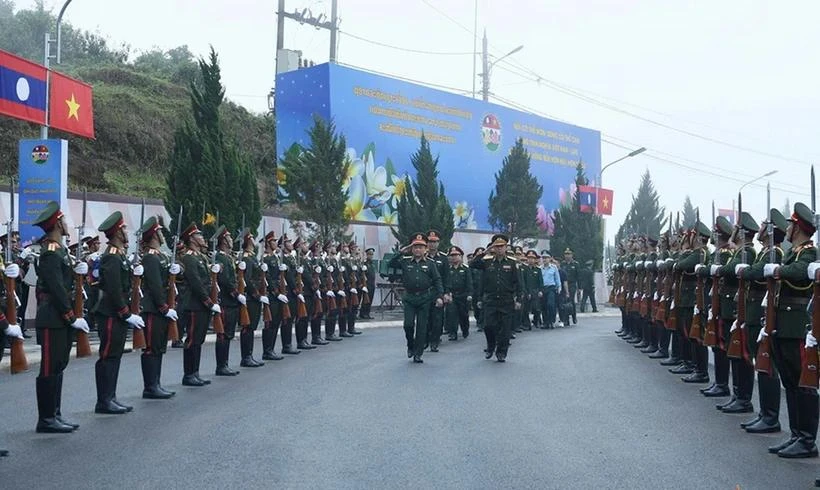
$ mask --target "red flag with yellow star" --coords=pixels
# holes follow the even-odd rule
[[[602,215],[612,215],[613,194],[614,194],[613,190],[609,189],[601,188],[597,188],[597,214]]]
[[[49,104],[49,124],[51,128],[94,139],[94,131],[92,97],[92,86],[66,76],[57,72],[52,71],[51,76]]]

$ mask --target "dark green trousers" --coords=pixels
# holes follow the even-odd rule
[[[428,322],[431,315],[430,310],[432,305],[429,294],[406,294],[402,297],[404,312],[404,327],[407,344],[407,348],[412,350],[415,355],[421,356],[424,350],[427,341],[428,327]]]
[[[453,301],[446,306],[445,320],[448,334],[456,334],[460,325],[463,336],[469,331],[469,315],[468,304],[465,296],[460,297],[454,296]]]

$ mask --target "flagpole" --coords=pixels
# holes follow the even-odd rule
[[[50,54],[51,39],[50,32],[45,32],[44,60],[44,64],[46,71],[45,124],[40,127],[40,139],[48,139],[50,111],[50,81],[51,77],[50,62],[51,58],[55,58],[57,64],[61,63],[61,24],[63,16],[68,6],[73,0],[66,0],[61,9],[57,18],[56,56]]]

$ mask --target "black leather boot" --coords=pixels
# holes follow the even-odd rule
[[[63,379],[63,373],[61,372],[60,374],[56,375],[57,379],[57,384],[55,392],[55,418],[60,422],[71,427],[75,430],[79,428],[79,424],[73,423],[64,419],[61,413],[61,398]]]
[[[170,394],[175,396],[176,392],[171,390],[167,390],[162,386],[161,381],[161,377],[163,361],[163,354],[159,353],[155,355],[158,357],[157,364],[157,384],[158,388],[161,392]]]
[[[691,374],[695,372],[694,367],[690,364],[685,361],[679,365],[675,368],[669,369],[669,372],[673,374]]]
[[[158,378],[156,356],[143,354],[141,357],[141,364],[144,383],[144,388],[142,396],[145,399],[167,399],[174,395],[167,394],[159,390],[159,387],[157,382]]]
[[[677,366],[681,364],[681,359],[676,357],[671,357],[669,358],[664,360],[660,362],[660,365],[665,366]]]
[[[199,373],[200,368],[201,356],[201,345],[197,345],[192,347],[194,349],[193,360],[194,372],[194,376],[198,379],[205,385],[211,384],[211,380],[202,378]]]
[[[131,412],[133,410],[133,406],[128,405],[121,402],[117,399],[116,394],[117,389],[119,372],[121,364],[121,358],[114,359],[107,359],[110,363],[110,368],[113,372],[112,379],[111,392],[112,402],[115,404],[125,408],[127,412]]]
[[[260,367],[264,365],[264,363],[253,358],[252,354],[254,338],[252,331],[243,329],[240,334],[241,359],[240,366],[243,367]],[[264,341],[265,331],[263,328],[263,343]],[[270,335],[274,332],[270,330],[268,335]],[[271,350],[273,347],[272,342],[271,344]],[[264,358],[264,351],[263,353],[263,360]]]
[[[95,365],[95,371],[97,394],[97,402],[95,406],[95,413],[106,414],[123,414],[127,412],[125,407],[118,405],[113,402],[113,389],[110,385],[112,384],[111,377],[112,372],[108,365],[108,360],[99,359]]]
[[[737,398],[730,404],[725,406],[720,410],[724,413],[734,414],[741,413],[750,413],[754,411],[754,408],[752,404],[749,400],[745,400]]]
[[[709,390],[707,390],[702,393],[704,397],[724,397],[729,396],[730,392],[727,384],[722,385],[717,383]]]
[[[760,409],[759,418],[754,424],[750,424],[744,428],[751,433],[769,433],[778,432],[782,429],[779,420],[780,398],[780,384],[779,379],[775,376],[770,376],[765,373],[758,373],[758,389]]]
[[[784,449],[792,444],[800,438],[798,419],[798,411],[796,393],[798,388],[785,389],[789,423],[790,435],[789,439],[780,444],[768,447],[768,451],[773,454],[777,454],[780,450]]]
[[[230,345],[228,340],[223,338],[224,339],[217,339],[215,346],[215,355],[216,363],[215,376],[235,376],[239,374],[239,372],[233,370],[228,367],[228,350]]]
[[[55,392],[57,388],[57,376],[41,376],[36,378],[36,390],[38,409],[38,421],[36,427],[36,432],[41,433],[69,433],[75,429],[71,426],[60,422],[55,416],[56,409],[55,404]]]
[[[302,350],[311,350],[316,348],[316,346],[314,346],[308,343],[306,339],[303,340],[298,342],[297,345],[297,349]]]
[[[689,375],[681,378],[683,382],[688,383],[709,383],[709,377],[707,373],[703,372],[695,371]]]
[[[722,411],[723,409],[732,405],[737,401],[737,398],[733,395],[732,395],[729,400],[723,403],[720,403],[716,404],[715,408]]]
[[[184,349],[183,353],[184,375],[182,381],[182,385],[185,386],[198,387],[205,386],[204,382],[194,375],[193,351],[194,347]]]
[[[781,449],[777,454],[779,457],[792,459],[818,457],[818,449],[815,443],[818,427],[818,419],[820,416],[817,390],[812,389],[798,388],[796,392],[798,423],[798,440],[785,448]]]

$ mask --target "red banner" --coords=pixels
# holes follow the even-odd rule
[[[84,83],[56,72],[52,72],[49,103],[49,124],[52,128],[89,138],[94,138],[94,130],[92,96],[92,87]]]
[[[613,199],[614,193],[612,189],[597,188],[597,213],[601,215],[612,215],[613,203]]]

